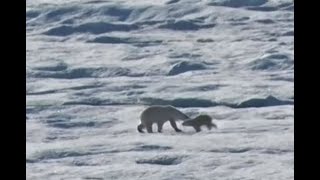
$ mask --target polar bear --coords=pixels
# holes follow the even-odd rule
[[[177,128],[176,122],[175,121],[179,120],[183,120],[190,119],[188,116],[172,106],[168,105],[160,106],[162,105],[155,105],[147,108],[141,113],[140,117],[141,123],[137,126],[137,130],[141,133],[144,133],[143,128],[146,128],[148,133],[152,133],[152,127],[153,123],[157,123],[158,128],[158,132],[161,133],[163,124],[168,121],[169,121],[171,125],[176,132],[181,132],[181,130]]]
[[[201,130],[201,126],[206,125],[209,130],[213,129],[212,128],[212,127],[217,128],[217,125],[213,123],[212,122],[212,118],[208,115],[200,115],[196,117],[196,118],[185,121],[181,124],[184,126],[191,126],[197,131],[195,132],[200,132]]]

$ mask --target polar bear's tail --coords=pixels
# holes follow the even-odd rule
[[[138,132],[143,133],[145,132],[142,130],[144,127],[144,125],[143,124],[139,124],[137,127]]]

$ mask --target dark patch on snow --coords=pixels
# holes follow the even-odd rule
[[[208,3],[208,5],[219,6],[233,7],[235,8],[239,7],[252,6],[259,6],[264,4],[268,2],[268,0],[212,0],[213,2]]]
[[[294,77],[285,77],[273,76],[275,77],[271,77],[270,80],[280,81],[284,81],[293,82],[294,81]]]
[[[95,1],[82,2],[85,4],[96,4],[100,3],[111,2],[108,0],[93,0]]]
[[[288,11],[292,11],[294,10],[294,6],[293,3],[287,2],[289,3],[284,3],[274,6],[265,5],[261,6],[252,6],[245,8],[249,10],[260,11],[266,12],[271,11],[284,10]]]
[[[141,98],[140,101],[145,105],[171,105],[176,107],[180,107],[184,108],[189,107],[208,107],[221,106],[225,106],[233,108],[241,108],[262,107],[272,106],[289,105],[293,105],[294,103],[293,101],[289,100],[281,100],[276,98],[272,96],[269,96],[265,98],[253,98],[242,102],[237,104],[235,104],[223,102],[218,103],[210,100],[193,98],[179,98],[171,100],[167,100],[158,98]]]
[[[235,165],[231,165],[229,168],[233,170],[243,169],[246,168],[256,166],[256,163],[253,161],[245,161],[247,162],[242,162],[239,164]],[[237,179],[239,180],[242,178]]]
[[[48,150],[44,151],[34,154],[33,161],[38,161],[52,159],[57,159],[69,157],[74,157],[90,155],[92,153],[86,152],[75,151],[65,150]]]
[[[71,165],[76,166],[97,166],[100,164],[89,163],[85,161],[73,160],[75,161],[72,161]]]
[[[84,122],[80,121],[76,122],[74,121],[70,121],[68,122],[60,122],[50,123],[49,126],[57,128],[61,128],[66,129],[73,128],[90,127],[100,127],[105,124],[110,123],[108,122],[96,122],[92,121]]]
[[[83,179],[90,180],[103,180],[105,178],[95,177],[83,177]]]
[[[252,150],[252,149],[247,147],[245,148],[225,148],[217,149],[209,150],[209,152],[222,153],[244,153]]]
[[[158,156],[153,158],[148,159],[144,159],[136,160],[136,163],[139,164],[144,164],[161,165],[176,165],[182,163],[182,157],[178,157],[162,156]]]
[[[48,123],[55,122],[67,121],[73,119],[71,118],[75,118],[73,116],[65,114],[52,114],[48,116],[47,117],[47,121]]]
[[[129,31],[138,29],[138,26],[133,24],[119,24],[100,22],[93,22],[91,23],[87,23],[76,26],[74,26],[64,25],[53,28],[43,33],[46,35],[57,36],[67,36],[76,33],[83,33],[100,34],[108,32],[117,31]]]
[[[100,121],[82,120],[77,119],[74,117],[69,115],[59,114],[55,114],[48,116],[46,120],[46,124],[51,127],[66,129],[72,128],[91,127],[99,127],[107,125],[111,126],[112,125],[118,122],[117,121],[116,119],[112,119],[108,121]]]
[[[256,20],[256,22],[264,24],[272,24],[276,22],[271,19],[258,19],[260,20]]]
[[[90,148],[87,150],[80,150],[62,149],[54,149],[46,150],[39,152],[34,153],[32,156],[32,158],[29,158],[29,161],[34,162],[38,162],[44,160],[58,159],[65,158],[76,157],[80,157],[94,155],[110,153],[116,153],[123,152],[119,150],[115,150],[97,149],[99,150],[91,149]]]
[[[138,146],[132,149],[132,151],[148,151],[157,150],[155,151],[162,150],[169,150],[173,148],[169,146],[150,145],[141,145],[139,146]]]
[[[290,59],[288,55],[284,54],[270,54],[272,55],[267,55],[261,58],[259,58],[255,60],[248,65],[250,65],[252,70],[288,70],[293,69],[294,63],[295,62],[291,59]]]
[[[63,133],[59,132],[54,134],[49,133],[49,134],[42,142],[48,143],[49,142],[57,141],[66,140],[72,140],[81,138],[79,136],[65,135]]]
[[[152,25],[162,24],[166,22],[163,20],[144,20],[142,21],[136,22],[135,24],[140,27],[145,26],[151,26],[149,25],[153,26]]]
[[[209,100],[200,99],[192,98],[183,98],[179,99],[173,99],[175,100],[171,101],[171,105],[178,107],[209,107],[217,105],[217,104]]]
[[[293,153],[293,150],[285,149],[264,149],[260,151],[261,153],[270,154],[279,154],[277,155],[288,153]]]
[[[187,91],[203,91],[201,92],[206,91],[213,91],[218,89],[224,85],[212,84],[210,84],[208,85],[199,86],[187,89]]]
[[[241,26],[246,25],[249,23],[243,22],[231,22],[230,25],[237,26]]]
[[[176,21],[169,21],[164,24],[160,25],[159,28],[164,29],[176,30],[185,31],[193,31],[205,28],[210,28],[215,27],[215,24],[204,24],[202,25],[191,21],[185,20],[178,20]]]
[[[26,163],[35,163],[37,161],[30,159],[26,159]]]
[[[289,31],[284,33],[283,32],[282,36],[294,36],[294,31]]]
[[[106,77],[127,76],[140,76],[137,74],[132,74],[130,70],[126,68],[118,67],[96,67],[98,68],[91,67],[93,68],[87,67],[89,68],[80,68],[68,69],[61,71],[41,71],[29,72],[29,75],[35,78],[50,78],[67,79],[88,78]]]
[[[269,39],[268,40],[268,41],[273,42],[277,41],[277,39],[275,38],[271,38]]]
[[[285,100],[281,100],[276,98],[272,96],[269,96],[265,98],[253,98],[243,102],[237,105],[237,108],[241,108],[258,107],[276,106],[283,105],[293,105],[294,103],[293,101]]]
[[[209,38],[205,39],[197,39],[197,42],[202,43],[207,43],[214,42],[214,40]]]
[[[196,63],[184,61],[181,62],[176,64],[175,64],[168,73],[169,76],[176,75],[186,72],[190,71],[201,70],[207,69],[205,65],[201,63]]]
[[[179,53],[173,53],[171,54],[167,57],[172,58],[197,58],[202,56],[199,54],[184,53],[181,54]]]
[[[169,0],[169,1],[164,4],[172,4],[177,3],[181,0]]]
[[[98,37],[92,40],[86,42],[102,43],[111,44],[124,44],[128,43],[128,40],[129,38],[112,37],[110,36],[101,36],[103,37]]]
[[[258,7],[260,6],[257,6],[253,7],[248,7],[245,9],[256,11],[264,11],[262,12],[275,11],[279,9],[277,7],[267,6],[262,6]]]
[[[26,95],[39,95],[50,94],[59,92],[63,92],[65,90],[78,90],[93,89],[102,87],[102,85],[82,85],[84,86],[79,86],[67,88],[60,89],[54,90],[41,91],[37,92],[27,92]]]
[[[209,100],[205,99],[191,98],[178,98],[170,100],[158,98],[146,97],[139,98],[138,101],[136,98],[132,99],[128,99],[124,101],[120,101],[108,99],[93,98],[84,98],[80,100],[74,101],[67,101],[62,105],[84,105],[99,106],[122,105],[130,105],[134,104],[147,105],[171,105],[177,107],[185,108],[190,107],[208,107],[221,106],[225,106],[233,108],[245,108],[274,106],[287,105],[292,105],[295,103],[291,100],[281,100],[276,98],[272,96],[269,96],[265,98],[254,98],[235,104],[236,103],[218,102],[219,103]]]
[[[58,110],[60,107],[48,105],[38,105],[34,106],[27,106],[26,109],[26,113],[31,114],[37,114],[41,112],[42,111],[48,110],[49,109],[54,110]]]
[[[148,51],[143,52],[135,51],[130,53],[120,60],[127,61],[138,60],[154,56],[158,55],[158,53],[150,53],[150,51],[146,50]]]
[[[38,17],[41,13],[39,11],[31,10],[29,11],[27,11],[26,14],[26,18],[29,19]]]
[[[134,89],[140,89],[148,87],[146,86],[135,84],[131,84],[133,85],[121,85],[123,86],[119,85],[111,86],[111,85],[105,88],[107,89],[104,90],[109,91],[115,92],[128,91]]]
[[[228,21],[235,22],[239,22],[246,21],[250,19],[250,17],[245,16],[243,17],[233,17],[229,19],[228,20]]]
[[[67,88],[65,89],[77,90],[92,89],[96,88],[103,87],[103,85],[82,85],[84,86],[79,86]]]
[[[68,67],[69,66],[65,63],[59,62],[61,63],[54,64],[56,65],[47,66],[43,66],[34,68],[35,70],[48,71],[62,71],[67,69]]]
[[[26,95],[39,95],[50,94],[55,93],[58,91],[56,90],[46,90],[48,91],[34,92],[27,92]]]
[[[164,42],[161,40],[156,40],[137,38],[132,38],[118,37],[104,36],[100,36],[102,37],[98,37],[92,40],[87,41],[87,42],[92,43],[96,43],[113,44],[127,44],[139,47],[153,46],[162,44]]]

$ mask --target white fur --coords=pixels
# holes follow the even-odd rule
[[[189,117],[177,109],[172,106],[150,106],[143,111],[140,116],[141,124],[137,127],[139,132],[143,133],[142,129],[147,127],[147,131],[152,134],[152,125],[153,123],[157,123],[158,127],[158,132],[162,132],[162,127],[165,122],[170,121],[171,126],[176,130],[174,131],[180,132],[181,130],[177,128],[175,121],[180,120],[189,119]]]

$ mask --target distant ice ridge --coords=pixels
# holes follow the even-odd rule
[[[204,28],[211,28],[216,25],[214,20],[218,18],[223,18],[216,11],[216,6],[223,6],[235,8],[242,7],[259,11],[286,10],[293,5],[291,1],[278,1],[256,0],[218,0],[198,1],[190,7],[190,2],[181,0],[174,3],[170,3],[159,5],[128,4],[119,2],[118,4],[111,3],[107,1],[92,1],[92,3],[66,3],[62,8],[55,5],[44,5],[40,8],[28,8],[26,13],[27,21],[27,26],[37,26],[41,27],[45,26],[47,30],[39,30],[46,35],[59,36],[65,36],[76,33],[87,33],[98,34],[116,31],[132,31],[145,29],[149,27],[158,28],[162,28],[174,30],[198,30]]]

